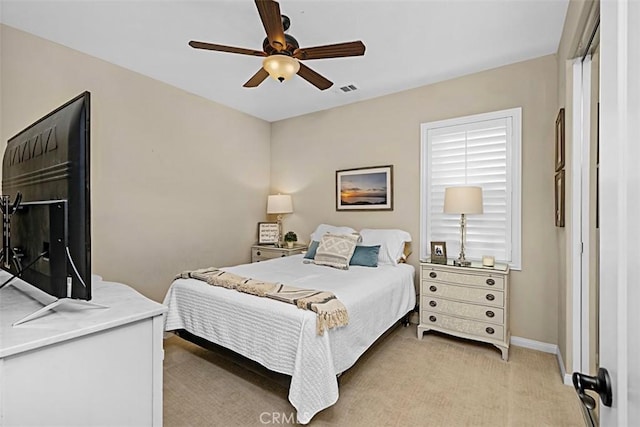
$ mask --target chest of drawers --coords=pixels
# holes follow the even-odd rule
[[[418,338],[422,339],[424,331],[434,330],[463,338],[486,342],[492,344],[501,350],[503,359],[508,361],[508,355],[510,336],[508,317],[508,301],[509,271],[507,266],[503,270],[468,267],[460,267],[423,262],[420,266],[420,323],[417,328]]]
[[[291,248],[280,248],[273,246],[269,246],[253,245],[251,251],[251,263],[263,261],[275,258],[284,257],[295,255],[305,252],[307,248],[303,245],[298,245]]]

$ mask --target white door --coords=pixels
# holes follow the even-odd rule
[[[601,5],[601,40],[600,173],[600,366],[608,370],[612,382],[613,402],[612,407],[600,406],[600,422],[602,426],[640,426],[640,194],[640,0],[602,0]]]

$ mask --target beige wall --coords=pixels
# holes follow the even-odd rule
[[[415,243],[411,263],[417,267],[419,241],[420,123],[522,106],[523,110],[523,269],[512,273],[511,322],[513,335],[550,343],[561,342],[563,308],[558,261],[560,246],[548,244],[559,240],[553,221],[554,124],[558,105],[558,75],[560,66],[553,55],[334,109],[277,122],[272,125],[127,70],[3,25],[1,29],[1,92],[0,137],[4,141],[37,118],[86,89],[92,92],[92,154],[93,270],[107,279],[128,283],[146,295],[160,301],[176,271],[208,265],[225,265],[249,261],[249,246],[255,241],[255,224],[264,218],[264,206],[268,189],[293,194],[295,212],[285,217],[285,230],[295,230],[304,241],[319,222],[365,227],[399,227],[412,233]],[[394,164],[394,212],[335,212],[335,171],[342,168]]]
[[[522,106],[523,116],[522,214],[523,242],[522,271],[512,272],[511,301],[511,330],[514,335],[553,344],[558,343],[558,255],[554,222],[554,127],[557,110],[558,97],[556,56],[552,55],[342,107],[277,122],[272,125],[271,160],[271,190],[293,194],[295,213],[285,217],[285,228],[295,230],[305,240],[318,223],[324,222],[357,228],[372,227],[402,228],[410,232],[415,241],[411,264],[418,266],[420,198],[420,123]],[[390,212],[335,212],[335,171],[341,169],[394,164],[394,210]]]
[[[250,246],[255,240],[257,222],[263,220],[270,172],[270,124],[266,122],[100,60],[6,26],[1,26],[0,138],[3,142],[43,115],[86,90],[91,91],[91,163],[93,272],[109,280],[127,283],[151,298],[161,301],[174,275],[182,270],[213,265],[230,265],[249,261]]]

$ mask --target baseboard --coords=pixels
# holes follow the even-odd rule
[[[572,385],[571,374],[567,373],[565,367],[559,347],[557,345],[515,336],[512,336],[510,342],[512,345],[535,350],[547,353],[555,354],[556,356],[562,380],[565,385]]]
[[[510,342],[512,345],[522,347],[553,354],[558,354],[558,346],[554,344],[546,343],[538,341],[520,337],[512,336]]]
[[[561,375],[562,380],[563,378],[563,383],[566,385],[573,386],[572,381],[571,374],[567,373],[565,367],[563,360],[562,355],[558,347],[558,350],[556,354],[558,361],[559,366]]]

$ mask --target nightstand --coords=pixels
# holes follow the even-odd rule
[[[281,248],[273,246],[254,245],[251,249],[251,261],[252,263],[281,257],[285,257],[303,253],[307,250],[307,246],[303,245],[294,245],[294,247],[290,249],[285,247]]]
[[[508,354],[510,337],[508,311],[509,269],[507,265],[497,265],[493,268],[485,268],[479,263],[474,263],[469,267],[462,267],[424,262],[420,263],[420,323],[417,328],[418,338],[422,339],[424,331],[433,330],[464,338],[490,343],[501,350],[503,360],[508,360]]]

